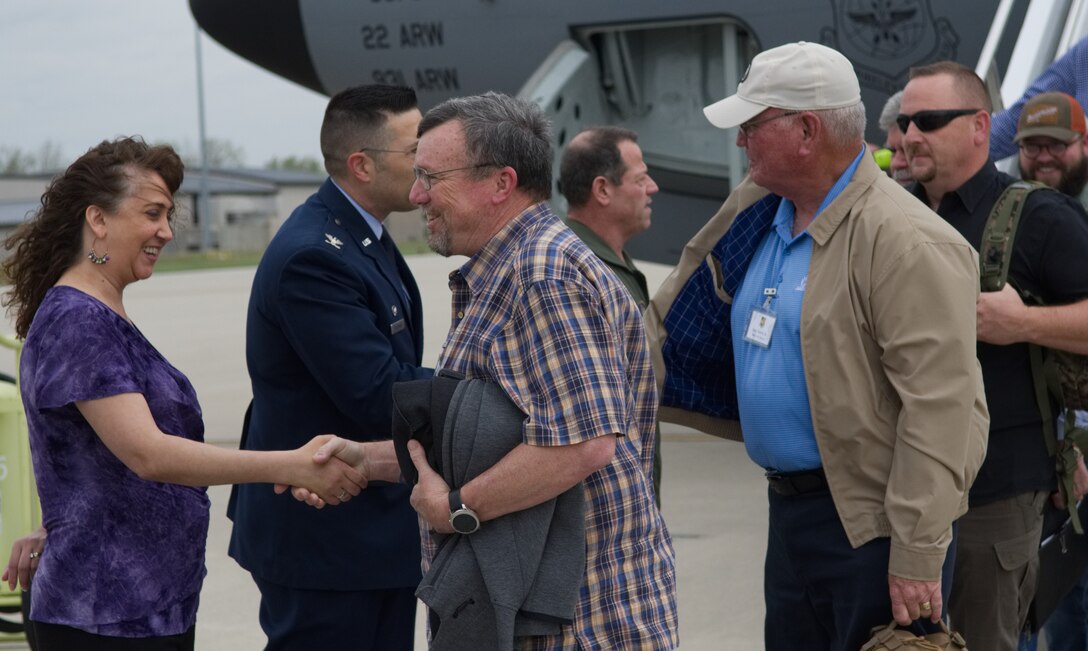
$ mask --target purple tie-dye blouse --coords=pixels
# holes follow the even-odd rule
[[[142,480],[111,453],[74,405],[75,401],[97,399],[132,392],[143,394],[161,431],[195,440],[203,440],[202,416],[193,387],[132,325],[96,299],[72,287],[58,286],[49,290],[32,323],[23,350],[20,371],[35,477],[48,539],[33,580],[32,619],[116,637],[148,637],[183,633],[194,624],[203,576],[209,505],[206,489]]]

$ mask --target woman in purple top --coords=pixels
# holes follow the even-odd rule
[[[101,143],[81,157],[48,187],[38,213],[4,244],[15,251],[3,265],[14,286],[4,301],[15,313],[17,334],[25,338],[20,370],[36,482],[47,536],[21,540],[6,577],[11,585],[21,577],[10,569],[25,561],[34,578],[31,620],[38,649],[192,649],[208,525],[207,484],[265,482],[312,487],[330,505],[357,495],[364,478],[345,464],[327,469],[312,462],[313,453],[327,437],[320,437],[299,450],[268,452],[226,450],[203,444],[203,420],[193,385],[148,342],[127,316],[121,297],[126,285],[150,276],[163,247],[172,239],[173,196],[182,182],[183,164],[172,149],[123,138]]]

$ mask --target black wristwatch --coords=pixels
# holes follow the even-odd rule
[[[449,522],[456,532],[462,534],[471,534],[478,530],[480,526],[480,521],[478,516],[473,510],[462,503],[459,489],[449,491],[449,503],[450,511]]]

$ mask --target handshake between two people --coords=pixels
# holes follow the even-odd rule
[[[296,489],[306,496],[306,502],[317,508],[345,503],[365,489],[370,479],[360,453],[357,457],[335,459],[335,452],[343,447],[340,443],[353,443],[329,434],[317,436],[299,448],[288,453],[292,457],[288,464],[294,478],[291,485],[275,483],[276,494],[284,492],[290,487],[306,487]]]
[[[275,484],[275,492],[280,495],[290,489],[295,499],[316,508],[343,503],[356,495],[372,481],[397,482],[401,480],[401,469],[391,440],[362,442],[340,438],[334,435],[321,435],[297,451],[311,453],[312,469],[319,476],[342,478],[340,484],[333,484],[330,492],[328,483],[323,490],[314,490],[315,484],[300,482],[294,485]],[[430,508],[423,508],[423,504],[434,502],[442,506],[450,489],[448,485],[428,463],[425,451],[418,441],[408,441],[408,449],[419,476],[418,484],[413,489],[412,504],[437,532],[452,532],[447,515],[437,506],[432,514]]]

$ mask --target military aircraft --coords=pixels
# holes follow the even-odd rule
[[[204,32],[242,57],[303,86],[330,95],[350,85],[375,82],[413,85],[424,110],[449,97],[496,90],[536,100],[552,117],[557,151],[581,128],[596,124],[619,124],[637,131],[650,171],[662,190],[654,199],[654,226],[629,244],[633,256],[673,264],[687,239],[702,225],[745,172],[745,156],[735,145],[735,130],[718,131],[705,120],[701,108],[733,92],[753,56],[761,50],[801,39],[830,45],[847,55],[855,65],[869,117],[868,140],[884,142],[875,121],[887,97],[905,85],[911,66],[951,58],[975,68],[983,57],[996,82],[1005,74],[1030,7],[1028,0],[726,0],[343,0],[190,0],[191,11]],[[557,192],[552,203],[565,208]]]

